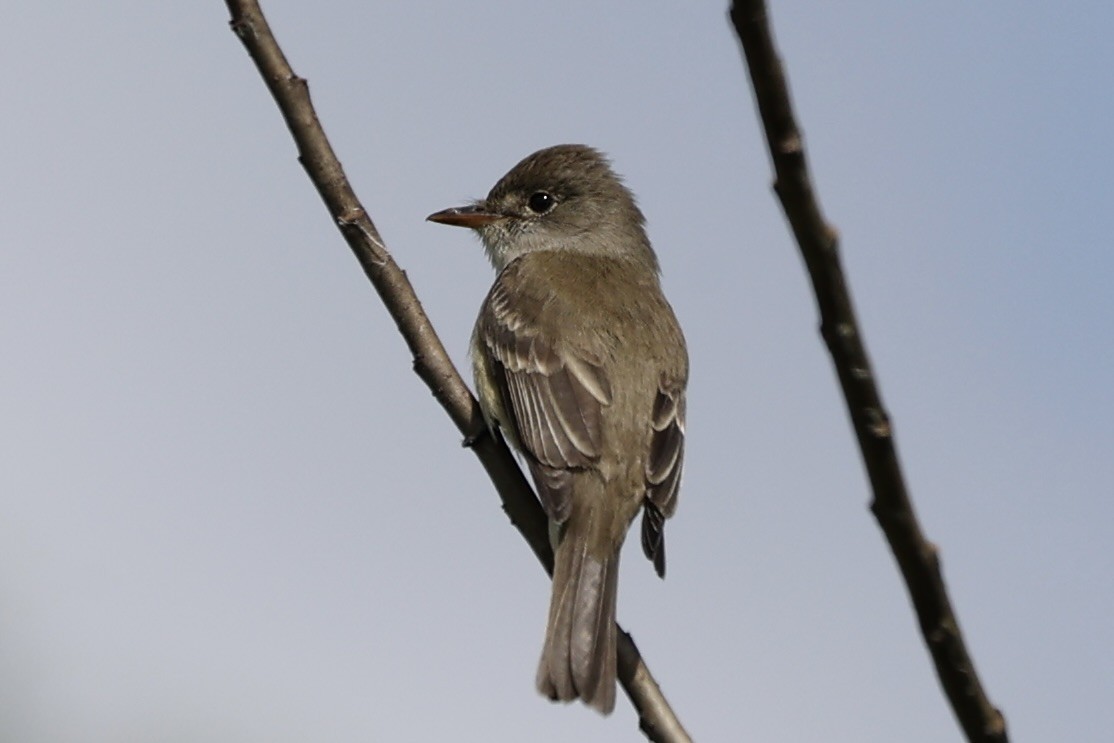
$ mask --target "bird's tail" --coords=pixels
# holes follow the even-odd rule
[[[615,621],[619,554],[617,550],[601,558],[589,547],[594,540],[565,533],[556,548],[552,593],[546,636],[536,679],[538,691],[553,700],[568,701],[579,698],[603,714],[609,714],[614,709],[617,659]]]

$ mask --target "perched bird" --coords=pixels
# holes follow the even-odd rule
[[[472,228],[478,234],[498,274],[482,306],[470,344],[478,397],[491,430],[499,429],[524,456],[550,523],[555,552],[552,595],[545,641],[536,678],[538,691],[556,701],[579,698],[605,715],[614,708],[616,671],[616,592],[620,549],[631,521],[642,508],[642,547],[661,577],[665,570],[663,523],[675,511],[682,466],[688,357],[682,331],[660,287],[658,262],[644,229],[645,220],[632,195],[600,152],[584,145],[559,145],[533,153],[510,170],[481,201],[429,215],[430,221]]]

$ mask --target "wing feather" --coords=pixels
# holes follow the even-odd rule
[[[528,297],[517,297],[512,308],[501,282],[497,281],[480,315],[475,342],[499,388],[509,420],[500,420],[499,425],[509,429],[525,454],[548,515],[558,523],[568,518],[571,472],[589,467],[599,460],[601,450],[601,409],[611,401],[610,385],[602,368],[590,360],[571,354],[546,333],[538,318],[545,301]]]
[[[665,567],[664,522],[675,512],[683,461],[685,426],[685,400],[683,383],[663,378],[653,408],[651,445],[645,473],[647,488],[641,532],[643,552],[652,561],[659,576],[664,577]]]

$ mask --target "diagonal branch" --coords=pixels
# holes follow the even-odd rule
[[[940,571],[938,549],[924,537],[917,520],[896,453],[893,429],[877,388],[840,263],[837,232],[826,222],[813,191],[802,139],[792,109],[785,74],[775,48],[764,0],[739,0],[733,3],[729,16],[742,45],[776,174],[774,186],[810,274],[821,317],[821,332],[835,365],[873,492],[871,508],[893,551],[916,611],[922,634],[936,667],[940,683],[969,741],[1004,743],[1008,740],[1004,717],[986,696],[963,638]]]
[[[298,148],[299,159],[359,263],[397,325],[413,357],[413,367],[463,435],[494,483],[505,511],[548,573],[552,573],[553,557],[549,542],[547,519],[529,484],[502,439],[485,434],[486,428],[477,403],[445,351],[409,281],[388,252],[372,220],[357,199],[322,128],[310,100],[307,83],[294,73],[273,35],[256,0],[227,0],[233,29],[245,47],[277,103]],[[640,716],[640,727],[651,741],[669,742],[690,740],[659,688],[630,636],[619,628],[619,679]]]

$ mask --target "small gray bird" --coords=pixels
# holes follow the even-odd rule
[[[632,195],[600,152],[584,145],[559,145],[532,154],[509,171],[482,201],[429,215],[432,221],[476,230],[498,274],[480,312],[471,342],[476,388],[489,428],[501,430],[525,458],[550,524],[555,546],[555,566],[547,631],[536,680],[539,691],[555,701],[579,698],[605,715],[614,709],[616,670],[616,601],[619,552],[630,523],[642,508],[642,547],[661,577],[665,573],[664,522],[675,511],[682,464],[688,359],[684,337],[659,283],[659,266],[644,229],[645,220]]]

